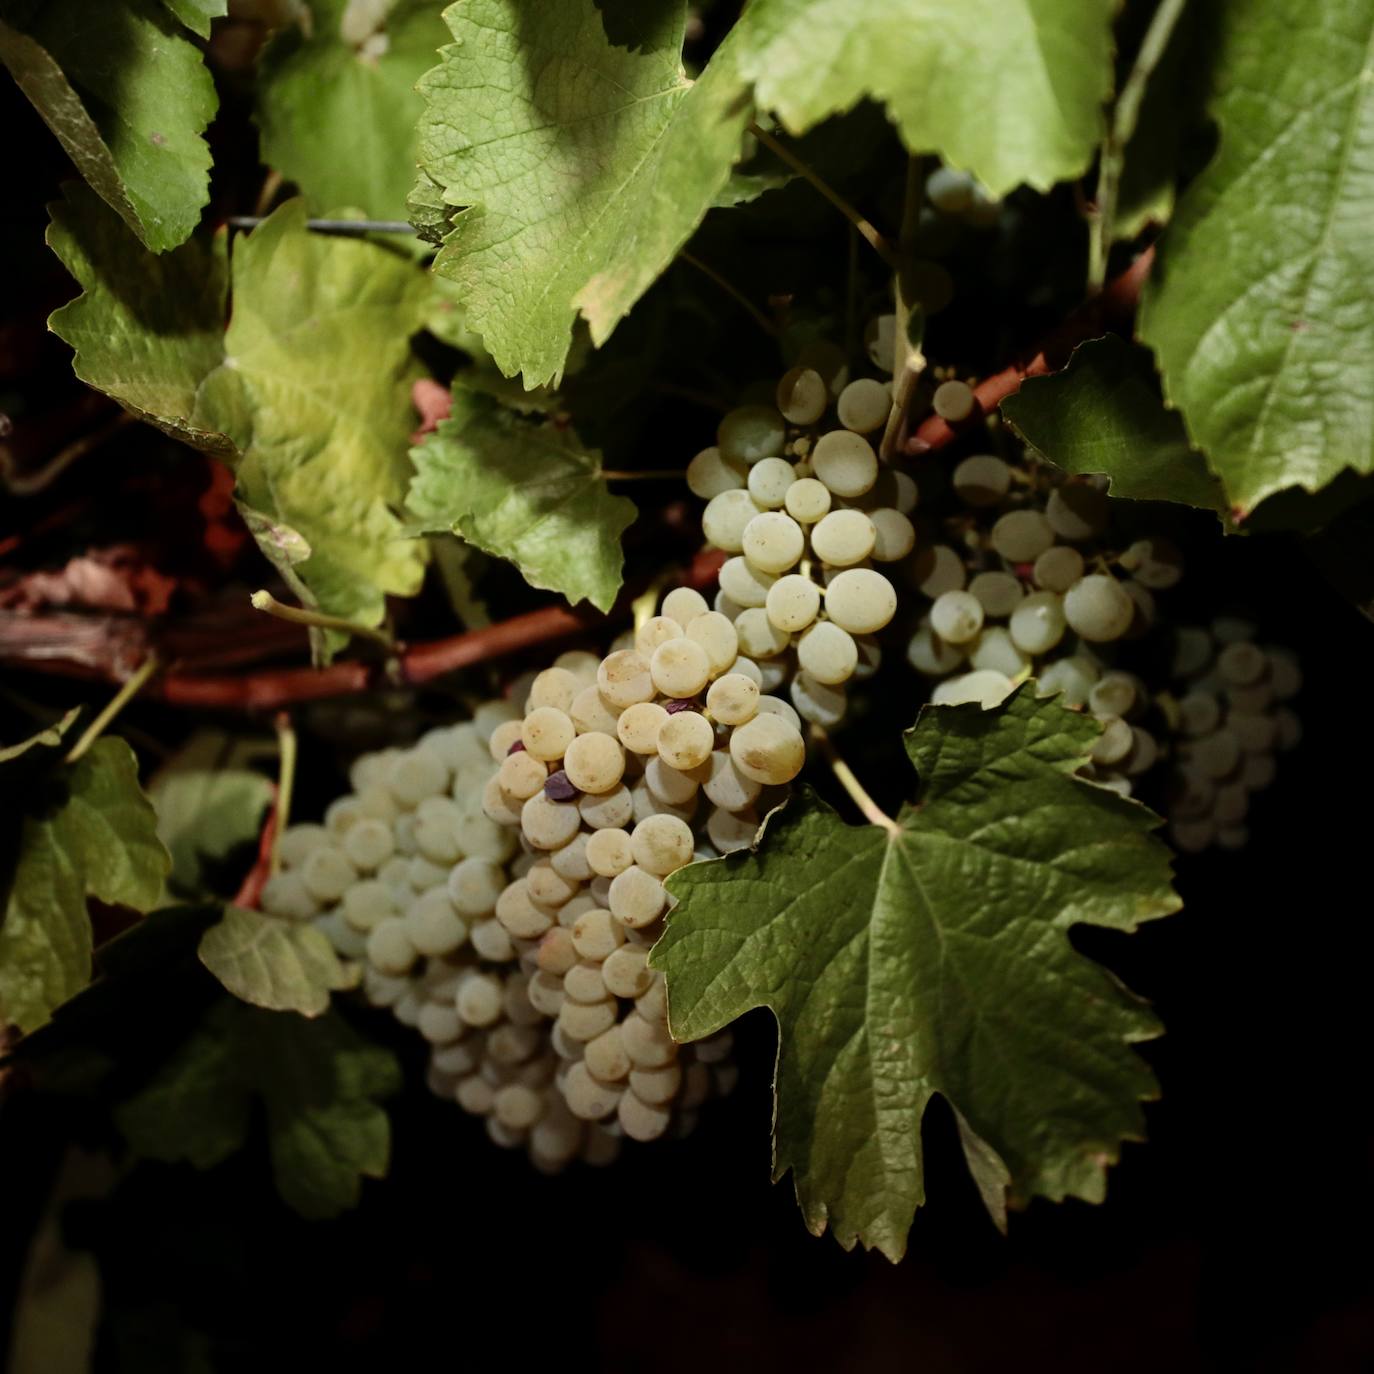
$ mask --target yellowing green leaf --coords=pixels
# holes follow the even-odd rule
[[[383,618],[385,594],[414,595],[423,573],[423,547],[405,534],[397,515],[409,473],[406,438],[413,422],[408,389],[416,372],[407,341],[421,325],[427,298],[424,276],[410,262],[371,243],[309,233],[304,206],[298,199],[285,205],[233,249],[233,312],[224,343],[225,361],[199,388],[194,419],[198,427],[228,433],[240,455],[237,466],[239,499],[262,519],[254,529],[261,548],[285,573],[300,579],[326,611],[374,626]]]
[[[1102,108],[1112,87],[1112,0],[751,0],[735,30],[741,74],[753,81],[759,106],[776,112],[787,129],[797,134],[869,97],[884,103],[908,148],[917,153],[937,153],[950,164],[968,170],[999,196],[1022,182],[1040,189],[1085,172],[1104,133]]]
[[[944,1095],[958,1116],[969,1165],[996,1216],[1004,1186],[1015,1203],[1036,1195],[1100,1200],[1121,1142],[1143,1134],[1141,1099],[1155,1095],[1153,1075],[1131,1046],[1159,1033],[1146,1007],[1103,969],[1074,951],[1068,933],[1079,923],[1125,930],[1176,909],[1166,848],[1147,833],[1158,822],[1146,809],[1072,776],[1086,762],[1099,726],[1022,688],[1000,708],[926,708],[905,740],[922,783],[917,802],[902,809],[895,834],[879,826],[851,827],[809,791],[769,819],[757,851],[690,865],[667,880],[678,903],[650,960],[667,974],[670,1025],[677,1039],[699,1039],[756,1006],[768,1006],[780,1022],[774,1170],[792,1169],[804,1219],[817,1234],[829,1223],[846,1248],[860,1241],[898,1259],[925,1188],[920,1122],[933,1095]]]
[[[482,396],[464,396],[458,412],[412,453],[416,471],[408,500],[409,509],[426,531],[450,530],[482,551],[514,562],[530,585],[560,592],[573,604],[584,597],[604,612],[611,608],[621,584],[622,555],[619,537],[637,515],[633,502],[608,492],[599,452],[582,448],[573,430],[550,423],[532,424]]]
[[[308,1219],[335,1216],[358,1202],[362,1177],[384,1177],[389,1159],[389,1123],[376,1102],[399,1090],[400,1072],[391,1051],[360,1039],[336,1013],[312,1020],[287,1013],[266,1011],[227,999],[217,1004],[148,1085],[118,1108],[115,1121],[135,1151],[145,1157],[210,1167],[244,1145],[253,1101],[260,1100],[265,1108],[269,1146],[278,1190],[286,1203]]]
[[[577,313],[588,319],[592,340],[598,346],[676,255],[724,186],[739,150],[750,110],[727,43],[695,84],[686,79],[680,59],[685,5],[672,5],[633,50],[611,45],[594,0],[460,0],[444,13],[455,41],[442,50],[440,64],[419,83],[427,107],[420,124],[420,163],[450,205],[465,206],[436,261],[436,269],[460,286],[471,323],[504,373],[521,373],[530,387],[554,381],[562,374]]]
[[[347,980],[339,959],[327,937],[308,923],[294,923],[230,905],[219,922],[202,935],[198,958],[230,993],[244,1001],[273,1011],[292,1011],[316,1017],[328,1009],[331,991],[346,986]]]
[[[57,766],[27,784],[19,801],[25,812],[18,839],[17,857],[0,930],[0,1024],[15,1024],[27,1032],[46,1020],[55,1007],[85,986],[91,974],[92,933],[87,912],[87,896],[142,911],[150,910],[158,898],[170,860],[156,836],[154,810],[139,788],[136,761],[128,745],[118,738],[101,738],[74,764]]]
[[[424,107],[414,85],[435,62],[438,48],[450,37],[441,17],[444,0],[402,0],[386,13],[375,31],[362,34],[352,22],[344,33],[340,22],[358,7],[347,0],[308,0],[299,23],[280,31],[267,48],[259,66],[257,121],[261,127],[263,158],[299,187],[312,211],[321,212],[354,206],[373,219],[404,220],[407,196],[415,177],[415,128]]]
[[[1149,350],[1110,334],[1078,345],[1064,369],[1046,376],[1029,378],[1000,405],[1005,417],[1026,442],[1060,468],[1075,474],[1108,474],[1112,496],[1128,499],[1172,501],[1217,511],[1225,509],[1225,495],[1218,480],[1208,471],[1204,456],[1191,446],[1179,415],[1165,407]]]
[[[209,149],[201,135],[217,108],[216,93],[197,49],[157,0],[11,0],[0,17],[0,57],[88,182],[150,249],[159,253],[184,241],[195,227],[208,197]]]
[[[1344,468],[1374,472],[1374,260],[1369,251],[1369,203],[1374,191],[1374,167],[1364,152],[1374,141],[1374,9],[1362,0],[1336,0],[1314,7],[1291,0],[1239,0],[1217,8],[1214,115],[1220,130],[1218,155],[1186,190],[1161,243],[1142,303],[1140,332],[1159,358],[1167,398],[1181,410],[1191,436],[1225,484],[1230,503],[1242,515],[1285,486],[1319,489]]]

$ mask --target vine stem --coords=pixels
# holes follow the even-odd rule
[[[733,300],[772,338],[776,338],[778,333],[774,324],[742,291],[702,260],[683,249],[679,255],[682,260],[697,270]]]
[[[139,691],[158,668],[159,662],[156,652],[150,652],[142,663],[122,685],[114,696],[92,721],[67,754],[66,762],[70,764],[80,759],[93,745],[127,704]]]
[[[901,834],[901,827],[879,807],[861,783],[835,747],[827,732],[822,727],[813,725],[810,732],[813,740],[820,747],[833,774],[868,822],[886,829],[893,838]]]
[[[750,126],[750,132],[777,157],[804,178],[847,218],[870,245],[895,272],[899,266],[899,256],[887,238],[845,198],[818,175],[814,170],[773,135],[754,122]]]
[[[911,272],[915,255],[915,235],[919,221],[924,181],[923,159],[911,155],[908,160],[900,238],[900,267],[894,274],[894,317],[893,402],[879,447],[879,457],[889,463],[897,451],[905,426],[916,384],[926,364],[922,347],[913,345],[911,338],[913,317],[916,304],[909,296]]]
[[[1148,81],[1165,52],[1174,29],[1186,5],[1186,0],[1160,0],[1116,102],[1108,132],[1101,148],[1095,208],[1089,217],[1089,258],[1087,287],[1090,295],[1098,293],[1105,283],[1126,148],[1135,130]]]
[[[288,711],[277,711],[274,718],[279,754],[279,776],[273,816],[273,830],[268,870],[271,875],[279,871],[281,838],[289,824],[297,756],[297,738]]]
[[[357,623],[347,619],[312,610],[290,606],[279,601],[264,589],[252,593],[250,600],[254,608],[283,620],[309,627],[335,630],[369,639],[390,650],[395,648],[395,639],[385,631]]]

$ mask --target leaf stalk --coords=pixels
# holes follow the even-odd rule
[[[76,742],[66,756],[67,764],[76,762],[91,748],[126,705],[133,698],[159,667],[159,660],[156,652],[150,652],[136,671],[124,682],[115,695],[97,715]]]

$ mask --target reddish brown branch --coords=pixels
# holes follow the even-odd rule
[[[1023,380],[1061,369],[1076,345],[1130,320],[1154,258],[1153,248],[1146,248],[1127,270],[1107,284],[1103,291],[1071,315],[1032,350],[980,382],[973,390],[978,404],[969,420],[953,427],[935,414],[928,415],[906,441],[905,451],[913,457],[947,445],[999,405],[1001,401],[1018,390]]]

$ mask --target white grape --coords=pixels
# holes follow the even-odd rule
[[[808,426],[818,421],[824,413],[829,403],[829,392],[823,377],[813,369],[805,367],[794,367],[783,376],[777,387],[776,400],[778,409],[790,424]]]
[[[801,526],[789,516],[779,511],[767,511],[753,517],[743,531],[741,545],[744,555],[753,566],[767,573],[780,574],[796,564],[805,550],[805,538]]]
[[[1107,642],[1120,638],[1129,628],[1134,615],[1134,604],[1113,577],[1102,574],[1091,574],[1077,581],[1063,597],[1063,608],[1068,625],[1082,638],[1091,642]]]
[[[859,563],[872,552],[876,539],[876,530],[867,515],[861,511],[844,509],[830,512],[813,527],[811,537],[812,547],[817,557],[834,567],[846,567]]]
[[[834,430],[822,436],[815,445],[809,458],[815,475],[833,495],[851,499],[860,496],[872,489],[878,475],[877,458],[869,441],[861,435],[847,430]]]

